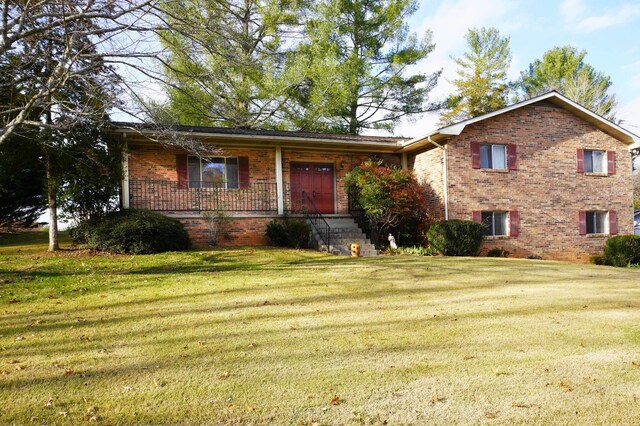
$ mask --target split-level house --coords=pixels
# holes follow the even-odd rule
[[[325,235],[333,222],[343,227],[354,213],[343,184],[344,173],[370,158],[379,158],[388,164],[411,169],[427,191],[429,207],[438,219],[463,219],[484,223],[486,236],[483,252],[498,246],[519,257],[537,256],[545,258],[586,260],[591,255],[600,253],[607,238],[614,234],[633,234],[633,200],[631,150],[640,147],[640,137],[603,118],[556,92],[551,92],[491,113],[435,130],[412,139],[402,138],[178,126],[172,132],[211,148],[211,155],[192,155],[189,151],[157,142],[158,130],[140,125],[119,125],[116,131],[126,141],[125,174],[122,191],[124,207],[156,210],[182,220],[194,243],[206,243],[208,236],[204,212],[222,210],[227,213],[226,237],[219,243],[230,245],[266,245],[265,230],[268,222],[289,212],[299,212],[302,205],[311,216],[316,232]]]

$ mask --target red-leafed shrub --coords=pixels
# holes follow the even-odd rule
[[[412,171],[383,165],[381,161],[370,160],[347,172],[345,179],[345,188],[358,202],[366,214],[375,230],[380,242],[386,241],[388,233],[395,235],[397,244],[407,245],[422,244],[429,220],[424,188],[418,183]]]

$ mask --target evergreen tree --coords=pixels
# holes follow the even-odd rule
[[[466,38],[469,50],[459,58],[453,58],[458,67],[458,78],[452,81],[456,88],[456,93],[449,96],[447,100],[447,111],[441,115],[440,122],[444,125],[474,117],[506,107],[510,88],[507,79],[507,73],[512,58],[509,45],[510,37],[501,37],[499,31],[495,28],[482,28],[478,30],[474,28],[468,31]]]
[[[166,64],[168,104],[160,112],[166,122],[167,117],[180,124],[251,128],[266,128],[277,127],[282,117],[278,115],[285,101],[292,80],[299,80],[301,76],[293,75],[286,69],[288,50],[295,44],[293,38],[297,28],[297,3],[285,0],[165,0],[164,9],[166,18],[172,29],[161,34],[162,43],[170,52]]]
[[[432,110],[439,106],[428,102],[428,94],[437,82],[440,72],[429,75],[418,72],[409,75],[409,68],[418,64],[433,50],[432,36],[429,31],[421,38],[409,33],[406,19],[417,10],[416,0],[326,0],[316,2],[306,26],[307,42],[303,44],[296,59],[306,79],[297,87],[296,104],[290,117],[295,126],[308,130],[320,130],[353,134],[360,134],[363,130],[380,129],[391,131],[401,119]]]
[[[543,54],[542,59],[538,59],[531,63],[526,71],[521,72],[521,78],[518,85],[522,93],[523,100],[534,97],[552,90],[556,90],[578,103],[598,114],[611,120],[615,120],[614,109],[617,104],[615,95],[610,92],[612,82],[610,77],[601,72],[597,71],[589,64],[583,61],[587,53],[585,50],[579,51],[571,46],[553,47]]]

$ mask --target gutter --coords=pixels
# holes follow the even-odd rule
[[[448,197],[448,184],[447,161],[447,150],[446,146],[441,145],[437,143],[432,140],[430,134],[427,138],[428,142],[441,149],[443,154],[443,191],[445,214],[445,220],[449,220]]]

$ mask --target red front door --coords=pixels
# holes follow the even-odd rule
[[[291,163],[291,201],[294,209],[304,206],[307,202],[307,198],[302,193],[306,193],[320,213],[334,213],[334,176],[332,164],[300,163]]]

